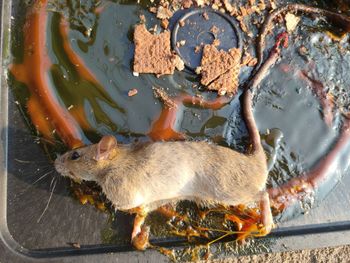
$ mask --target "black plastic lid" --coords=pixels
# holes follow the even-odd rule
[[[188,69],[194,70],[200,65],[202,54],[202,47],[206,44],[212,44],[216,38],[219,42],[218,49],[228,50],[231,48],[242,48],[241,32],[236,19],[218,11],[207,8],[203,8],[199,9],[191,9],[179,18],[174,27],[172,33],[172,44],[173,48],[182,59]]]

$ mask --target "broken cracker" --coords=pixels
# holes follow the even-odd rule
[[[238,64],[237,66],[232,68],[220,76],[210,84],[207,88],[210,90],[216,90],[220,96],[227,94],[231,96],[235,94],[237,92],[239,84],[238,78],[240,67]]]
[[[236,49],[230,49],[229,53],[222,50],[218,51],[214,45],[210,45],[209,48],[207,44],[204,48],[203,54],[201,62],[201,66],[202,70],[201,71],[202,78],[201,79],[201,84],[208,85],[214,80],[234,66],[236,64],[240,62],[236,57],[231,55]]]
[[[170,31],[165,31],[157,35],[154,35],[149,32],[143,24],[135,26],[134,37],[135,48],[134,61],[134,66],[133,71],[139,73],[152,73],[160,75],[169,74],[173,74],[175,69],[175,55],[171,52],[170,35]]]
[[[228,52],[221,50],[220,51],[213,45],[205,45],[201,62],[201,66],[197,68],[196,72],[200,72],[202,76],[201,80],[201,84],[206,85],[209,90],[217,90],[220,95],[224,95],[227,93],[232,96],[237,91],[239,83],[238,81],[238,77],[240,69],[241,52],[239,49],[235,48],[230,49]]]

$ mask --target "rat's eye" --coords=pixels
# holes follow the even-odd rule
[[[77,160],[80,156],[80,154],[78,152],[74,151],[70,157],[71,160]]]

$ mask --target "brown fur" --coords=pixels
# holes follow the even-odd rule
[[[259,195],[264,188],[267,176],[266,160],[265,155],[261,148],[252,155],[245,155],[224,147],[205,142],[157,142],[136,148],[131,145],[120,146],[110,149],[111,155],[107,160],[95,160],[98,144],[93,145],[78,149],[81,158],[70,161],[71,151],[56,159],[55,167],[62,175],[77,179],[96,181],[102,188],[107,197],[114,205],[116,209],[129,210],[140,206],[144,206],[152,210],[171,201],[178,200],[192,200],[204,205],[221,204],[231,205],[246,204],[259,200]]]

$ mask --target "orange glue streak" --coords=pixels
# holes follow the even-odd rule
[[[83,107],[84,106],[79,106],[74,106],[73,108],[69,110],[70,113],[79,124],[80,127],[84,130],[90,130],[91,128],[90,124],[86,118],[85,111]]]
[[[85,64],[83,60],[75,52],[70,44],[69,35],[69,23],[63,18],[65,17],[61,17],[61,20],[59,24],[59,31],[62,38],[62,42],[64,50],[70,61],[75,67],[78,73],[82,79],[85,79],[95,85],[101,87],[101,86],[95,76]]]
[[[47,0],[38,0],[28,14],[24,28],[24,42],[25,50],[22,64],[12,64],[10,67],[11,73],[20,81],[26,84],[32,95],[37,97],[43,110],[37,110],[41,112],[46,112],[47,117],[54,127],[62,140],[71,148],[75,148],[83,145],[82,138],[82,132],[74,119],[64,107],[62,107],[54,93],[52,92],[53,88],[50,83],[49,74],[52,64],[47,53],[46,45],[47,13],[46,9],[47,5]],[[35,109],[31,109],[33,113]]]
[[[36,128],[44,137],[50,141],[53,141],[53,136],[52,132],[54,128],[53,127],[49,121],[44,117],[47,116],[47,115],[40,104],[40,102],[37,97],[33,94],[29,99],[27,103],[27,107],[28,113],[32,121],[32,122]]]
[[[174,130],[173,127],[175,125],[176,119],[177,108],[167,108],[163,109],[159,117],[152,125],[151,131],[147,135],[154,141],[158,141],[165,140],[163,141],[174,140],[181,140],[185,139],[185,135]]]
[[[221,96],[217,98],[212,101],[205,101],[203,98],[194,96],[187,95],[181,95],[172,99],[176,107],[171,108],[167,107],[163,108],[163,109],[159,117],[152,125],[151,131],[147,135],[154,141],[165,140],[163,141],[172,140],[183,140],[187,137],[183,134],[175,131],[173,127],[174,127],[176,120],[178,108],[183,104],[190,104],[204,108],[208,109],[217,110],[221,108],[229,102],[230,102],[231,98]]]

